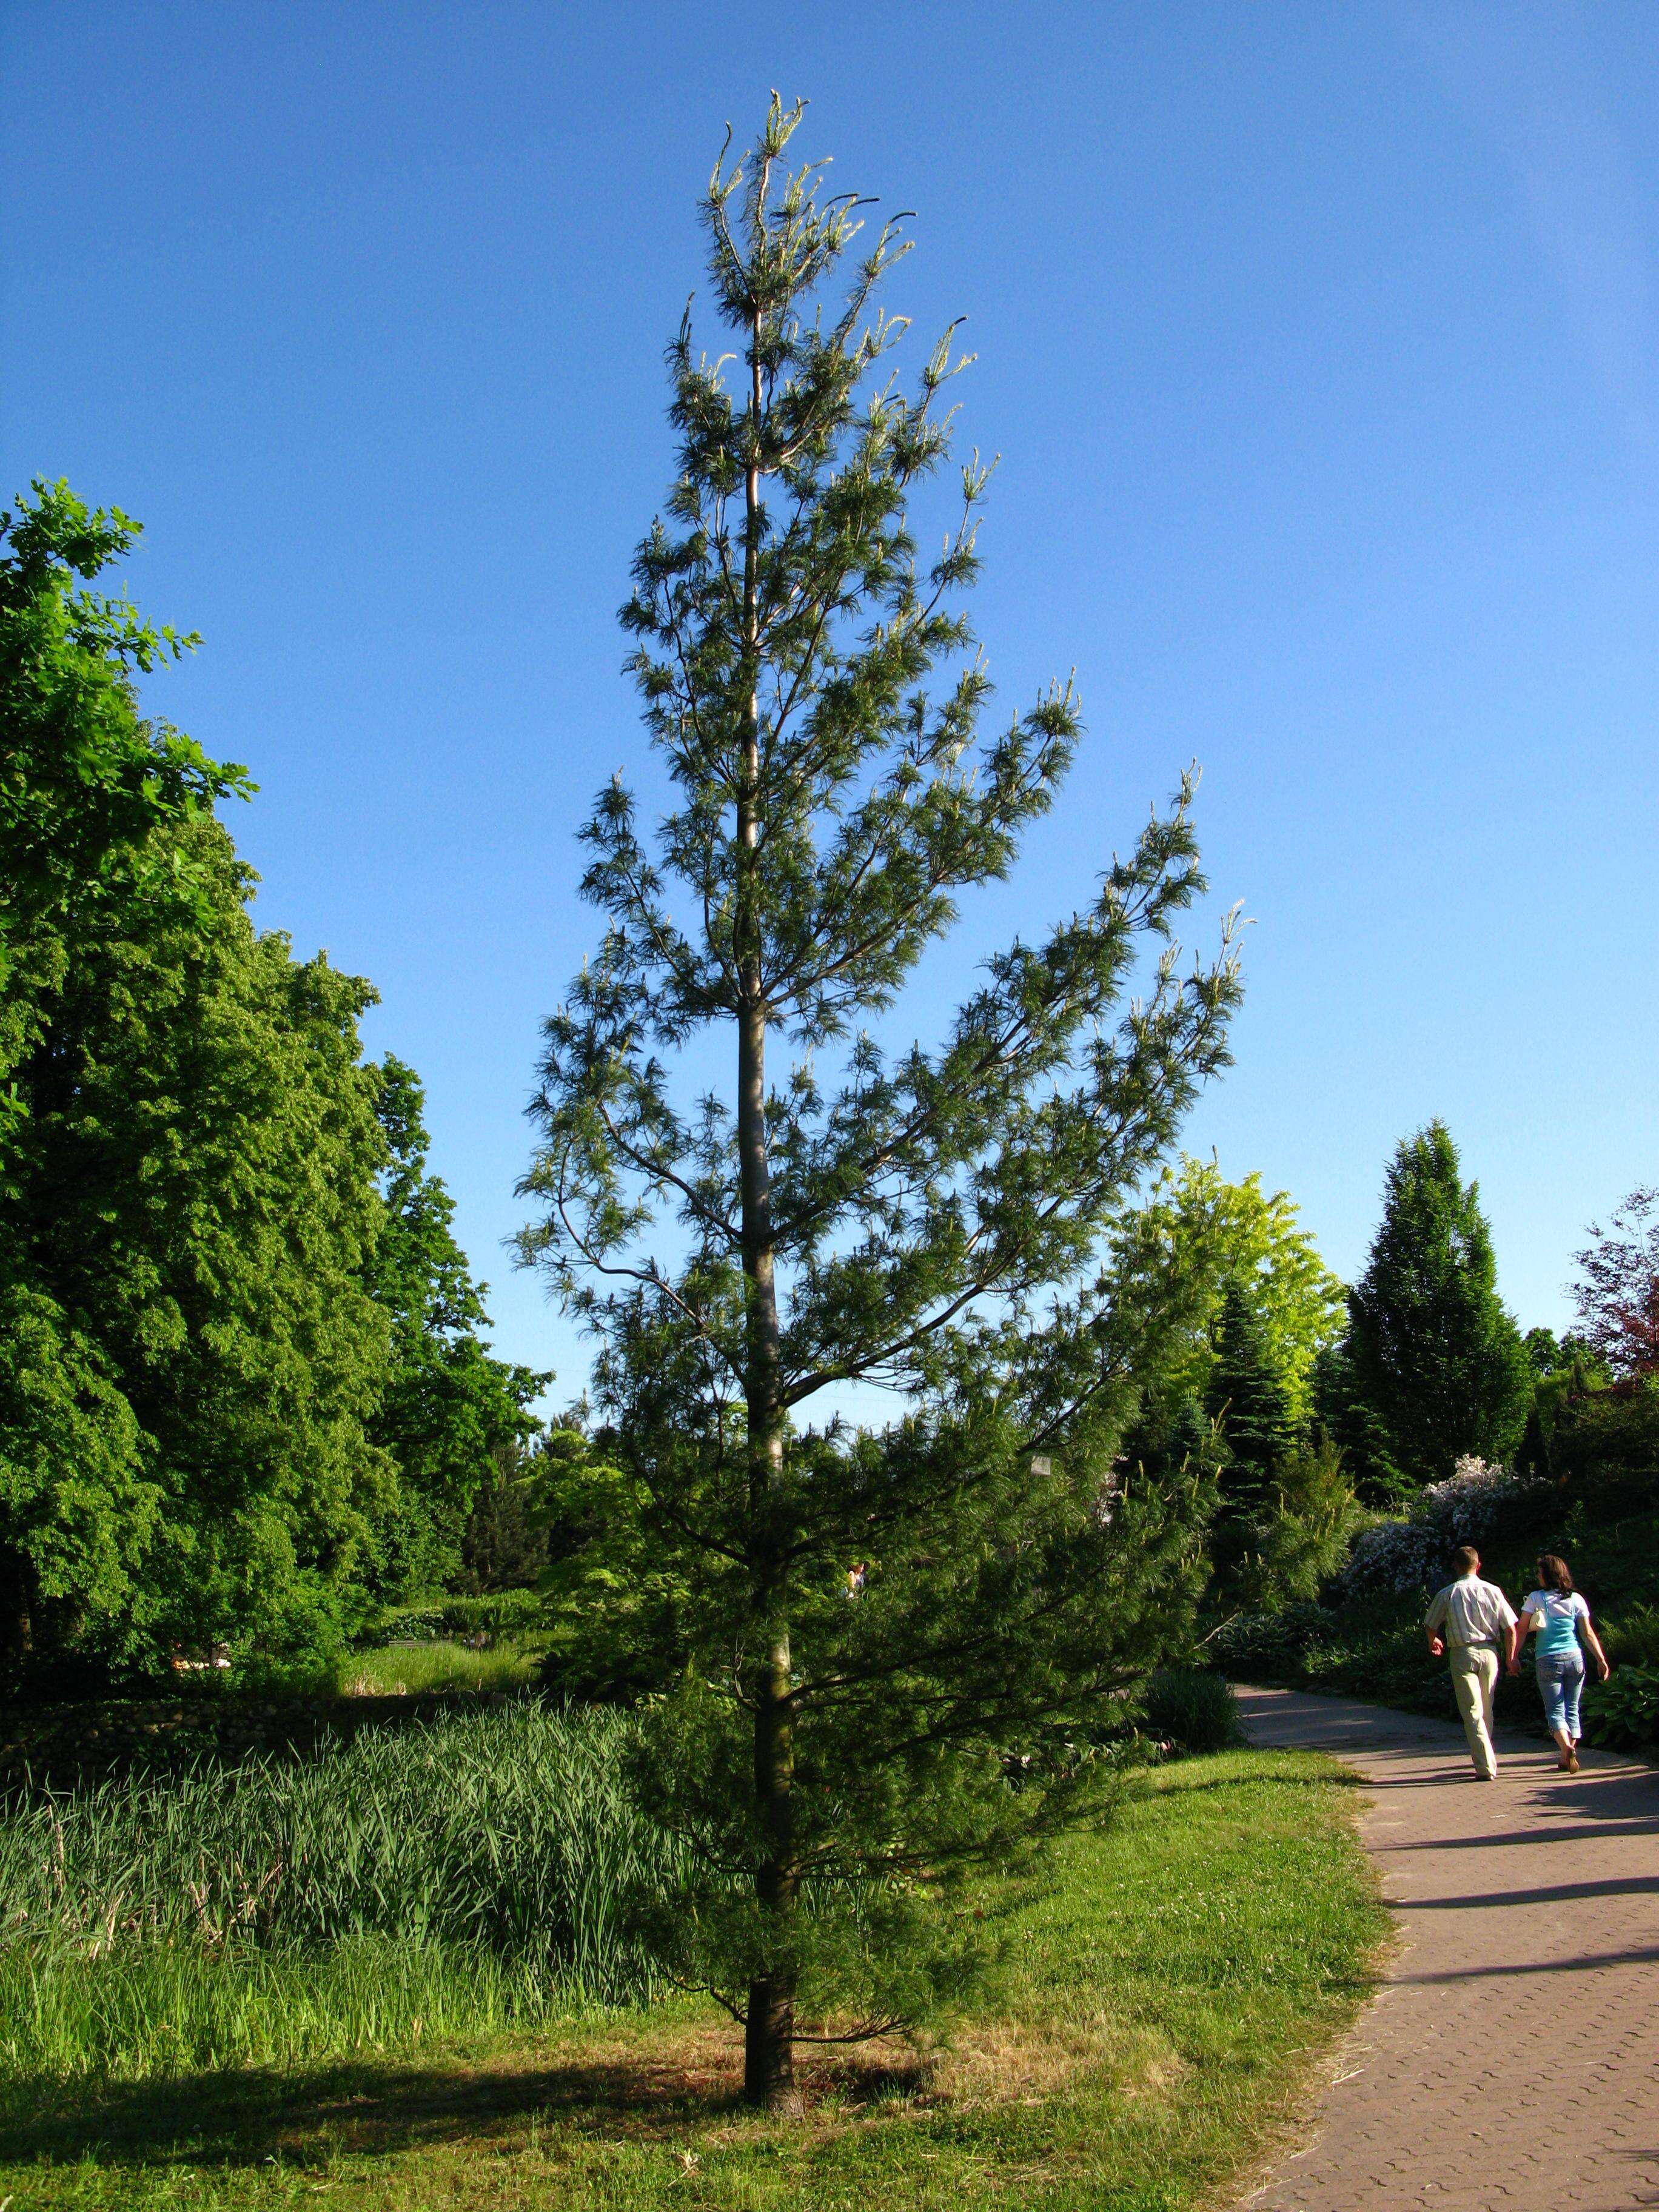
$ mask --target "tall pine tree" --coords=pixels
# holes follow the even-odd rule
[[[1476,1184],[1463,1184],[1457,1152],[1444,1124],[1437,1120],[1401,1144],[1387,1173],[1383,1214],[1364,1275],[1351,1294],[1351,1322],[1346,1350],[1353,1388],[1383,1429],[1392,1464],[1414,1486],[1444,1479],[1462,1455],[1503,1460],[1520,1441],[1531,1395],[1531,1365],[1518,1328],[1497,1294],[1495,1259]]]
[[[783,164],[800,112],[775,104],[755,154],[715,171],[704,206],[714,302],[735,349],[712,361],[694,350],[689,319],[670,351],[679,478],[638,554],[625,620],[650,734],[678,795],[651,854],[619,780],[587,823],[586,893],[609,918],[604,941],[548,1028],[529,1191],[544,1204],[522,1246],[602,1339],[594,1389],[623,1468],[615,1511],[637,1514],[676,1601],[684,1688],[650,1710],[654,1784],[698,1852],[703,1882],[675,1920],[684,1960],[744,2021],[750,2098],[787,2100],[799,2005],[868,2027],[911,2014],[951,1966],[920,1944],[915,1900],[944,1870],[1061,1817],[1074,1779],[1034,1767],[1032,1788],[1010,1791],[1003,1762],[1177,1645],[1204,1566],[1194,1486],[1111,1500],[1115,1449],[1164,1286],[1155,1268],[1100,1283],[1093,1255],[1125,1194],[1166,1151],[1197,1085],[1220,1064],[1237,981],[1231,952],[1183,975],[1167,941],[1139,1000],[1122,1004],[1132,973],[1201,887],[1186,792],[1106,873],[1098,896],[1044,939],[998,954],[938,1045],[887,1056],[868,1032],[969,887],[1000,878],[1069,765],[1079,728],[1070,690],[1053,690],[995,738],[977,734],[990,684],[955,596],[975,577],[975,525],[988,471],[969,465],[941,555],[919,564],[905,502],[947,459],[946,343],[905,398],[884,366],[905,325],[872,309],[903,241],[884,228],[836,307],[818,304],[860,229],[854,203]],[[907,1395],[908,1418],[884,1435],[850,1435],[830,1417],[837,1385],[882,1382]],[[690,1047],[692,1097],[682,1104],[669,1062]]]

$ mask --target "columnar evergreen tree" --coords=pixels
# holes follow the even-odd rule
[[[866,1028],[954,917],[958,891],[1005,875],[1023,830],[1048,808],[1079,733],[1071,691],[1054,690],[994,738],[977,735],[990,684],[955,596],[975,576],[975,522],[988,472],[963,469],[957,519],[932,563],[918,562],[905,502],[946,460],[948,340],[904,397],[884,366],[905,325],[872,308],[903,240],[884,228],[834,309],[817,304],[860,228],[854,202],[782,166],[800,111],[774,105],[754,155],[716,168],[704,206],[714,296],[735,356],[700,356],[687,319],[670,351],[680,475],[638,555],[625,620],[650,734],[678,794],[651,854],[619,780],[588,823],[586,893],[609,917],[603,944],[547,1028],[530,1191],[544,1207],[522,1246],[602,1338],[595,1389],[621,1464],[616,1513],[635,1513],[678,1595],[666,1610],[690,1671],[649,1720],[663,1806],[696,1842],[708,1880],[676,1920],[685,1961],[744,2021],[750,2097],[787,2099],[798,2009],[854,2011],[853,2032],[913,2011],[931,1974],[904,1937],[916,1892],[945,1869],[1060,1816],[1070,1788],[1056,1772],[1012,1793],[1002,1764],[1177,1644],[1204,1568],[1194,1487],[1110,1495],[1134,1373],[1171,1293],[1157,1267],[1097,1282],[1093,1255],[1127,1192],[1166,1150],[1198,1083],[1220,1065],[1237,981],[1231,951],[1183,976],[1167,943],[1138,1000],[1118,1011],[1138,958],[1201,887],[1186,787],[1079,914],[995,957],[937,1047],[886,1056]],[[908,1395],[908,1418],[881,1437],[802,1425],[839,1385],[885,1383]],[[732,1087],[679,1104],[667,1064],[713,1031],[726,1043]]]
[[[1219,1429],[1226,1449],[1226,1466],[1222,1477],[1222,1497],[1227,1510],[1256,1513],[1272,1500],[1273,1487],[1297,1440],[1285,1376],[1273,1355],[1264,1322],[1242,1285],[1229,1286],[1214,1327],[1214,1362],[1205,1401],[1205,1413]]]
[[[1358,1378],[1351,1328],[1339,1340],[1321,1348],[1313,1366],[1311,1395],[1316,1430],[1337,1449],[1352,1475],[1358,1498],[1367,1507],[1392,1512],[1403,1510],[1419,1486],[1395,1465],[1389,1434]]]
[[[1463,1185],[1456,1152],[1444,1124],[1437,1120],[1400,1146],[1387,1173],[1383,1216],[1363,1277],[1352,1293],[1348,1357],[1354,1385],[1384,1430],[1393,1462],[1413,1485],[1443,1479],[1464,1454],[1497,1461],[1512,1452],[1522,1435],[1531,1393],[1530,1364],[1518,1328],[1498,1296],[1494,1255],[1476,1184]]]
[[[535,1439],[515,1438],[497,1449],[490,1468],[475,1492],[462,1537],[461,1565],[453,1585],[464,1595],[475,1595],[536,1588],[548,1567],[548,1534],[538,1508],[537,1475],[543,1455]]]

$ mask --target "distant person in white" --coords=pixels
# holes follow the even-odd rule
[[[1496,1779],[1497,1762],[1492,1738],[1492,1703],[1502,1658],[1508,1659],[1516,1616],[1499,1588],[1480,1578],[1480,1557],[1472,1547],[1462,1547],[1451,1556],[1459,1577],[1436,1594],[1424,1623],[1431,1654],[1438,1658],[1449,1644],[1449,1663],[1455,1695],[1477,1778],[1484,1782]]]
[[[1528,1633],[1537,1632],[1536,1672],[1547,1725],[1558,1747],[1561,1771],[1576,1773],[1580,1767],[1576,1747],[1581,1734],[1580,1698],[1585,1678],[1584,1649],[1587,1645],[1603,1682],[1608,1679],[1609,1666],[1583,1597],[1575,1590],[1570,1569],[1559,1555],[1543,1554],[1538,1560],[1538,1588],[1526,1597],[1510,1656],[1509,1673],[1519,1674],[1521,1653]]]

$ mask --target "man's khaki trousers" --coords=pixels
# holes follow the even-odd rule
[[[1477,1775],[1488,1779],[1496,1774],[1497,1762],[1492,1738],[1492,1704],[1498,1677],[1498,1656],[1492,1645],[1453,1646],[1449,1655],[1454,1692]]]

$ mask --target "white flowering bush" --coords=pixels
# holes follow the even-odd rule
[[[1443,1583],[1449,1575],[1449,1553],[1462,1544],[1482,1545],[1520,1509],[1541,1500],[1550,1486],[1518,1477],[1502,1465],[1465,1455],[1448,1480],[1424,1489],[1406,1517],[1378,1522],[1358,1535],[1340,1583],[1344,1598],[1378,1590],[1407,1595]]]

